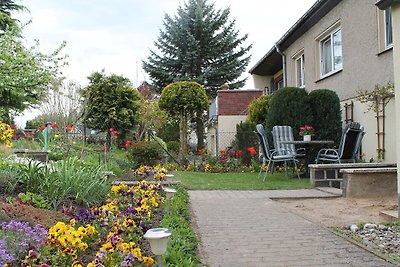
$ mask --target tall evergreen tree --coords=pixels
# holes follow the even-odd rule
[[[15,22],[16,20],[11,17],[11,13],[14,11],[21,11],[28,10],[22,5],[16,4],[14,0],[0,0],[0,30],[4,31],[8,26],[16,26]]]
[[[217,91],[223,84],[228,83],[231,88],[243,87],[246,79],[240,80],[240,76],[248,64],[250,59],[246,54],[250,49],[252,45],[245,45],[247,34],[241,37],[235,27],[235,20],[229,20],[230,9],[216,10],[213,4],[208,4],[207,0],[187,0],[182,7],[179,7],[176,16],[165,15],[164,24],[165,29],[161,31],[155,45],[158,51],[152,50],[147,62],[143,61],[143,68],[149,74],[152,81],[159,91],[172,82],[187,80],[197,82],[204,85],[209,97],[214,97]]]

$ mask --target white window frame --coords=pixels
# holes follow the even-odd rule
[[[305,58],[304,53],[301,53],[300,55],[295,58],[295,65],[296,81],[296,85],[297,87],[304,88],[305,86]]]
[[[341,28],[337,27],[319,40],[320,70],[320,77],[322,78],[326,77],[343,69],[343,57],[342,50],[343,52],[342,39],[342,35]],[[335,37],[340,32],[340,53],[335,55]],[[335,63],[335,57],[340,57],[340,63]],[[327,63],[324,59],[324,56],[328,57],[327,59],[331,61]],[[325,52],[327,45],[329,50],[329,51]],[[330,68],[327,70],[325,69]]]
[[[393,45],[393,37],[392,18],[392,12],[391,7],[388,7],[388,8],[384,10],[384,24],[385,42],[385,48],[387,49],[392,47]]]

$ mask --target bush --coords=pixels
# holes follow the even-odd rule
[[[248,108],[248,120],[256,124],[264,124],[266,121],[269,108],[269,102],[271,98],[271,96],[261,96],[261,97],[254,99],[250,104]]]
[[[255,123],[248,121],[244,121],[246,122],[242,122],[236,126],[237,132],[235,138],[235,142],[237,146],[237,151],[241,150],[242,152],[241,158],[242,160],[242,164],[247,165],[247,166],[251,164],[252,157],[253,157],[248,150],[248,148],[254,147],[256,150],[258,147],[258,139],[256,134],[254,133],[256,125]]]
[[[322,140],[334,140],[336,144],[341,136],[341,117],[340,102],[339,98],[335,92],[327,89],[318,89],[310,92],[308,97],[310,109],[312,114],[314,115],[311,124],[315,129],[315,138]]]
[[[269,102],[269,109],[267,117],[266,126],[266,132],[269,133],[271,132],[273,126],[278,125],[287,125],[292,127],[294,136],[298,136],[299,127],[303,125],[312,123],[312,114],[309,106],[308,99],[308,95],[306,91],[301,88],[291,87],[287,87],[278,90],[273,94]]]
[[[176,153],[180,152],[179,151],[180,145],[178,141],[169,141],[165,144],[167,144],[167,147],[168,151]]]
[[[134,162],[134,168],[138,168],[141,165],[145,165],[154,166],[159,164],[163,162],[165,158],[165,154],[162,148],[157,142],[153,141],[144,141],[142,142],[134,143],[129,150],[128,154],[130,159]]]

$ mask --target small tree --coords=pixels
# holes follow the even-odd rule
[[[249,106],[248,109],[248,120],[256,124],[265,124],[266,121],[269,108],[269,103],[271,96],[260,96],[252,101]]]
[[[287,125],[292,127],[295,137],[298,135],[299,127],[305,124],[312,124],[312,114],[309,106],[308,99],[308,95],[306,91],[301,88],[292,87],[288,87],[277,90],[272,96],[269,102],[269,109],[266,123],[267,127],[267,132],[271,132],[273,126],[278,125]]]
[[[187,154],[187,127],[188,119],[192,116],[197,112],[205,110],[208,106],[208,99],[206,93],[204,89],[200,84],[193,82],[182,81],[180,82],[176,82],[166,86],[162,92],[159,103],[160,108],[165,110],[172,116],[179,115],[180,143],[180,154]]]
[[[85,106],[83,112],[84,116],[82,121],[89,127],[105,131],[107,131],[107,138],[109,145],[111,141],[111,135],[108,129],[112,128],[118,131],[119,133],[118,137],[123,140],[125,132],[133,128],[137,124],[139,119],[140,95],[137,90],[133,89],[129,80],[126,78],[114,74],[106,75],[103,70],[102,72],[96,72],[89,76],[89,85],[81,92],[85,99]]]

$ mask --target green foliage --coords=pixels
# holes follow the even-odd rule
[[[166,141],[168,151],[177,153],[178,151],[179,153],[179,148],[180,146],[178,141],[168,141],[167,143]]]
[[[273,94],[269,102],[269,109],[267,117],[266,126],[266,131],[267,133],[271,132],[273,126],[278,125],[287,125],[292,127],[295,138],[298,137],[299,127],[306,124],[311,124],[312,120],[312,115],[308,100],[308,95],[306,91],[301,88],[291,87],[287,87],[278,90]]]
[[[37,40],[35,45],[29,48],[25,48],[23,38],[21,35],[21,29],[14,27],[8,27],[1,36],[0,49],[0,60],[1,64],[0,71],[0,105],[0,117],[9,122],[11,113],[18,113],[40,102],[48,90],[48,87],[54,79],[61,76],[61,67],[65,65],[66,56],[61,56],[60,53],[65,44],[64,42],[56,51],[48,55],[42,53],[38,50],[39,44]]]
[[[181,188],[176,188],[177,190],[173,198],[167,201],[163,218],[161,222],[161,226],[169,229],[172,234],[170,238],[165,256],[164,255],[167,266],[196,267],[200,264],[197,254],[197,249],[198,241],[196,235],[192,229],[190,222],[189,197],[187,192]]]
[[[129,155],[129,158],[133,161],[134,165],[133,167],[136,168],[142,165],[155,166],[163,162],[165,158],[165,155],[163,150],[157,142],[153,141],[141,141],[143,142],[134,143],[128,151]]]
[[[17,21],[11,17],[11,13],[17,11],[23,11],[27,9],[22,5],[19,5],[14,2],[16,1],[10,0],[3,0],[1,1],[0,2],[0,28],[3,32],[4,31],[9,27],[16,27],[17,25],[16,23]]]
[[[216,10],[214,5],[202,0],[190,0],[178,8],[177,15],[173,17],[166,15],[163,24],[165,29],[161,31],[155,45],[160,54],[152,50],[147,62],[143,62],[143,68],[149,75],[153,83],[159,91],[172,82],[186,80],[196,81],[201,84],[206,84],[210,96],[215,98],[216,92],[224,83],[229,83],[231,88],[238,88],[244,86],[245,80],[238,80],[251,58],[245,54],[251,49],[251,45],[245,45],[247,35],[239,36],[239,32],[235,29],[235,20],[229,21],[230,9]]]
[[[255,99],[249,104],[248,111],[248,120],[256,124],[265,124],[266,120],[267,120],[267,116],[269,109],[269,101],[271,97],[272,96],[259,96],[261,97]]]
[[[25,192],[27,193],[19,193],[18,196],[18,201],[23,203],[29,205],[39,208],[47,209],[51,209],[51,207],[48,201],[42,196],[41,195],[29,192]]]
[[[166,86],[162,92],[160,97],[159,104],[160,108],[165,110],[172,116],[179,115],[180,125],[179,129],[180,135],[180,147],[182,154],[186,154],[187,148],[187,124],[188,118],[196,112],[201,113],[208,107],[208,99],[205,91],[203,87],[199,84],[195,82],[182,81],[173,83]]]
[[[208,107],[208,99],[205,91],[203,87],[199,84],[195,82],[182,81],[170,84],[163,89],[159,102],[159,106],[173,116],[176,115],[184,114],[188,116],[192,114],[197,111],[204,110]]]
[[[242,150],[243,152],[241,156],[242,162],[242,164],[247,165],[251,165],[251,161],[253,157],[250,153],[249,154],[248,148],[252,147],[256,149],[258,148],[258,140],[257,136],[254,132],[256,127],[255,123],[248,121],[244,121],[246,122],[241,122],[236,126],[236,130],[237,132],[235,136],[235,142],[237,146],[237,150]]]
[[[170,117],[166,124],[162,128],[158,130],[157,135],[158,136],[162,139],[167,142],[170,141],[179,141],[179,120],[175,119]]]
[[[101,72],[96,72],[89,76],[89,85],[83,89],[82,94],[84,96],[86,108],[84,112],[85,116],[84,120],[88,127],[101,130],[106,131],[110,128],[113,128],[119,131],[128,130],[132,128],[137,124],[139,119],[140,99],[140,95],[137,90],[133,89],[129,80],[126,78],[114,74],[106,75],[104,70]]]
[[[73,200],[80,204],[87,206],[100,203],[105,197],[111,186],[103,174],[103,168],[99,167],[90,168],[82,165],[80,161],[76,158],[68,158],[68,159],[52,163],[48,165],[44,165],[39,162],[30,161],[26,164],[17,165],[18,175],[14,185],[9,189],[17,188],[23,192],[28,191],[42,196],[46,199],[50,201],[53,208],[57,208],[62,203],[68,201]]]
[[[315,129],[315,138],[321,140],[333,140],[337,143],[341,136],[342,131],[341,130],[342,126],[341,117],[340,102],[339,98],[335,92],[327,89],[318,89],[313,91],[309,93],[308,97],[311,113],[313,117],[311,124]]]

